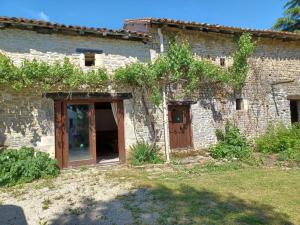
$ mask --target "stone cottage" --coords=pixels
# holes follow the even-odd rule
[[[82,90],[71,93],[61,91],[37,94],[31,90],[15,91],[4,85],[0,85],[0,145],[13,147],[32,146],[56,157],[61,168],[80,165],[120,161],[125,162],[129,147],[139,139],[150,140],[154,137],[168,155],[170,149],[203,149],[216,142],[215,129],[223,127],[226,120],[234,121],[248,137],[253,137],[262,132],[271,123],[282,122],[287,125],[300,120],[300,35],[293,33],[246,29],[166,19],[126,19],[123,30],[116,30],[70,26],[34,20],[0,17],[0,53],[9,56],[17,66],[25,59],[36,59],[50,63],[61,61],[66,57],[74,64],[85,70],[103,67],[111,73],[117,68],[132,62],[149,62],[168,48],[168,40],[174,36],[179,40],[188,40],[195,55],[210,59],[224,67],[232,63],[231,56],[235,48],[235,38],[245,32],[251,33],[256,41],[256,49],[249,61],[250,68],[245,85],[242,90],[225,97],[216,96],[208,89],[191,98],[180,98],[171,94],[167,96],[162,107],[155,107],[147,97],[130,89],[124,88],[117,90],[108,86],[105,90],[90,92]]]

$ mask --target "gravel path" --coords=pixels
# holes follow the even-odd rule
[[[154,224],[159,217],[159,209],[155,210],[151,195],[147,189],[135,189],[130,182],[119,182],[113,181],[104,175],[106,169],[94,167],[83,170],[82,169],[63,171],[56,179],[38,181],[18,187],[7,189],[0,189],[0,225],[51,225],[58,224],[79,225],[114,224]]]

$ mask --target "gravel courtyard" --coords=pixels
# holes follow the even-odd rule
[[[146,200],[151,197],[147,190],[140,189],[136,191],[129,182],[115,182],[103,175],[107,169],[94,167],[96,168],[81,169],[64,171],[57,178],[50,180],[43,180],[17,187],[6,189],[0,189],[0,224],[3,225],[33,225],[66,224],[75,225],[114,224],[135,224],[135,219],[133,213],[129,211],[126,201],[130,198],[131,201],[134,201],[145,209],[144,221],[146,224],[153,223],[158,216],[152,206],[148,204]],[[114,167],[114,169],[122,169]]]

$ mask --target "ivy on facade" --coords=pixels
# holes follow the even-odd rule
[[[92,70],[85,72],[80,68],[72,63],[66,58],[63,63],[56,62],[52,64],[35,60],[24,60],[20,66],[16,66],[8,56],[0,53],[0,85],[8,85],[17,90],[28,88],[36,88],[41,91],[60,89],[75,90],[82,86],[87,86],[91,88],[102,88],[110,82],[114,82],[115,84],[141,88],[150,92],[152,100],[158,106],[162,100],[160,88],[168,84],[177,83],[184,84],[186,93],[191,94],[203,82],[212,84],[219,83],[229,85],[237,89],[241,88],[244,84],[248,69],[247,61],[253,52],[255,47],[250,34],[246,33],[241,35],[237,43],[237,48],[233,56],[233,64],[229,67],[222,67],[206,59],[199,59],[194,56],[188,43],[183,43],[171,42],[166,54],[158,56],[154,62],[145,64],[137,62],[118,69],[114,73],[111,79],[106,70],[102,69]]]

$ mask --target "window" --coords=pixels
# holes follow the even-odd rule
[[[103,52],[103,50],[91,49],[81,48],[77,48],[76,51],[78,53],[82,53],[84,54],[85,66],[94,66],[95,64],[95,54],[102,54]]]
[[[225,58],[221,57],[223,58],[220,58],[220,64],[221,66],[225,66]]]
[[[172,115],[172,123],[183,123],[183,111],[174,109],[172,111],[171,117]]]
[[[243,99],[239,98],[237,98],[236,101],[236,110],[242,110],[243,108]]]
[[[85,66],[94,66],[95,64],[95,53],[86,53],[84,54],[85,58]]]
[[[291,122],[294,123],[299,122],[299,109],[298,105],[299,101],[293,100],[291,100],[290,103],[290,108],[291,118]]]

